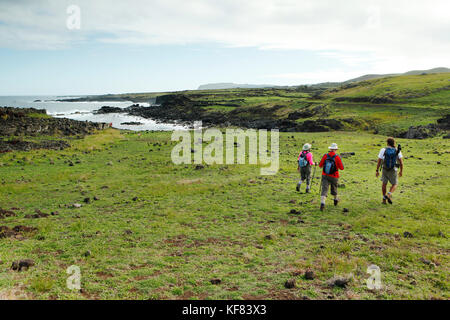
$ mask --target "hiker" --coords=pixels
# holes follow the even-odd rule
[[[336,143],[332,143],[329,147],[329,152],[323,156],[318,166],[323,169],[321,184],[322,185],[321,192],[321,199],[320,210],[323,211],[325,207],[325,201],[327,197],[328,191],[329,186],[331,186],[331,193],[334,197],[334,204],[336,207],[339,201],[337,190],[338,188],[339,170],[344,170],[344,166],[340,157],[336,152],[338,150],[338,146]]]
[[[313,161],[313,155],[311,152],[311,144],[307,143],[303,145],[303,149],[300,153],[297,160],[298,162],[298,167],[297,169],[300,173],[301,179],[298,183],[296,187],[296,191],[299,192],[300,190],[301,185],[306,179],[306,193],[310,193],[311,173],[311,167],[316,164]]]
[[[395,139],[391,137],[387,139],[387,147],[380,150],[378,157],[376,172],[376,177],[379,177],[379,169],[382,164],[382,175],[381,179],[382,183],[382,192],[383,198],[382,203],[386,205],[386,201],[392,204],[392,194],[396,189],[398,185],[398,177],[402,177],[403,171],[403,157],[400,145],[399,145],[397,150],[395,147]],[[388,182],[391,183],[391,187],[388,193],[386,194]],[[400,171],[397,173],[398,167],[400,167]]]

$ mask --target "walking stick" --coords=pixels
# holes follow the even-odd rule
[[[322,183],[322,177],[321,175],[320,182],[320,186],[318,192],[319,190],[319,195],[321,192],[322,187],[321,189]]]
[[[312,189],[312,186],[314,181],[316,169],[316,164],[314,167],[313,174],[311,182],[310,189]]]

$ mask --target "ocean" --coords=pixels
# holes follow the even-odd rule
[[[160,130],[167,131],[183,129],[186,128],[181,125],[165,123],[158,123],[151,119],[146,119],[141,117],[128,115],[119,113],[103,114],[93,114],[93,111],[99,109],[103,106],[109,106],[126,108],[134,103],[130,101],[117,102],[119,101],[85,102],[60,102],[54,100],[61,99],[78,98],[78,96],[73,97],[63,96],[0,96],[0,107],[6,106],[11,107],[28,108],[45,109],[48,115],[55,117],[61,117],[84,121],[100,122],[111,123],[114,128],[138,131],[149,130],[153,131]],[[121,125],[125,122],[139,122],[143,125]],[[148,107],[150,103],[138,103],[142,106]]]

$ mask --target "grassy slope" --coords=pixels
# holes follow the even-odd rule
[[[424,141],[403,141],[406,168],[393,206],[383,207],[380,203],[380,182],[374,176],[376,156],[384,137],[359,133],[280,134],[281,168],[276,176],[260,177],[258,167],[253,165],[213,165],[197,171],[193,165],[175,166],[169,158],[174,143],[170,142],[170,133],[129,134],[111,130],[104,133],[73,142],[73,148],[62,151],[46,151],[18,152],[0,155],[0,206],[4,208],[19,207],[18,216],[0,220],[0,225],[14,226],[19,224],[38,227],[39,231],[22,239],[0,239],[0,294],[38,298],[128,298],[132,299],[163,298],[267,298],[282,299],[303,297],[344,299],[351,298],[376,299],[401,298],[450,298],[448,282],[449,262],[449,192],[448,160],[446,156],[450,151],[450,141],[435,138]],[[330,142],[338,142],[342,152],[353,151],[358,155],[344,160],[346,168],[340,181],[346,185],[340,191],[342,204],[336,208],[330,206],[323,213],[318,210],[318,180],[314,181],[313,194],[303,195],[294,192],[297,177],[295,158],[300,147],[306,141],[313,142],[316,157],[325,151]],[[374,293],[365,288],[366,267],[374,262],[382,269],[383,290]],[[81,267],[83,293],[71,293],[65,286],[67,267],[73,263]],[[352,272],[356,278],[347,289],[330,289],[324,283],[331,277]],[[28,271],[19,273],[9,270],[11,261],[30,257],[38,263]],[[24,214],[33,213],[36,208],[46,212],[58,210],[60,215],[37,219],[24,219]],[[79,209],[65,208],[65,204],[82,203],[83,198],[95,196],[101,198]],[[317,275],[315,281],[292,275],[311,267]],[[293,277],[297,278],[297,288],[289,290],[283,287],[284,281]],[[292,209],[302,210],[299,223],[299,217],[286,214]],[[213,285],[208,281],[213,278],[222,278],[222,285]],[[423,263],[421,257],[432,261],[436,267]],[[404,231],[412,232],[413,238],[403,238]],[[68,167],[68,159],[82,162]],[[92,253],[88,258],[82,255],[88,250]],[[343,206],[349,208],[349,213],[342,213]]]
[[[404,102],[422,104],[428,104],[450,106],[450,73],[419,75],[389,77],[360,82],[343,89],[331,89],[324,96],[328,98],[347,97],[363,97],[384,96],[389,95],[397,102]]]

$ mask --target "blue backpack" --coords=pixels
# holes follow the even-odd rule
[[[329,154],[326,154],[327,157],[325,161],[323,169],[324,173],[330,175],[334,174],[337,170],[335,160],[337,154],[331,157]]]
[[[388,147],[385,149],[384,158],[384,167],[387,169],[392,169],[395,167],[397,158],[397,150],[394,148]]]
[[[308,152],[303,152],[302,150],[302,152],[299,159],[299,167],[305,167],[310,164],[309,163],[306,157],[306,156]]]

